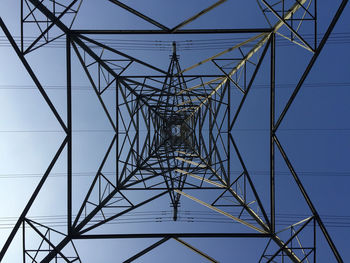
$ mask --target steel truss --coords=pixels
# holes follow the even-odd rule
[[[23,229],[23,262],[82,262],[72,241],[79,239],[135,239],[156,238],[160,240],[124,261],[131,262],[164,243],[172,239],[212,262],[218,261],[186,242],[183,238],[265,238],[270,239],[259,262],[273,262],[277,260],[297,262],[316,262],[316,227],[321,230],[337,262],[343,261],[276,134],[288,111],[348,2],[343,0],[321,41],[317,40],[317,1],[295,0],[292,5],[286,1],[277,2],[262,0],[258,4],[271,25],[271,28],[241,29],[181,29],[186,25],[226,1],[221,0],[174,27],[169,28],[119,1],[109,1],[159,28],[155,30],[74,30],[72,26],[82,1],[72,0],[65,4],[56,1],[22,0],[21,9],[21,41],[19,47],[0,17],[0,26],[66,135],[17,222],[0,253],[1,262],[19,229]],[[91,185],[76,215],[72,212],[72,70],[71,65],[72,55],[77,57],[115,133]],[[173,212],[172,218],[176,222],[181,199],[188,198],[246,227],[247,232],[231,233],[203,233],[90,234],[90,232],[163,196],[169,196]],[[181,69],[175,42],[168,70],[163,70],[113,48],[90,37],[102,34],[152,34],[156,35],[177,34],[214,34],[219,33],[254,35],[231,48],[186,69]],[[232,130],[264,60],[270,63],[270,202],[268,211],[260,198],[243,158],[232,134]],[[66,37],[67,107],[67,119],[63,120],[24,56],[61,37]],[[67,153],[67,232],[63,233],[36,222],[27,217],[28,212],[50,174],[56,162],[65,149]],[[308,65],[280,115],[275,119],[275,38],[277,34],[314,53]],[[275,186],[275,162],[277,151],[281,154],[310,210],[310,216],[286,229],[290,233],[288,238],[276,231]],[[189,71],[206,62],[211,63],[223,74],[188,74]],[[156,73],[136,76],[126,76],[125,71],[135,63]],[[301,23],[311,23],[315,36],[312,43],[308,42],[299,31]],[[103,95],[108,89],[115,89],[115,112],[111,112],[105,102]],[[40,34],[28,44],[25,32],[27,24],[39,26]],[[313,226],[311,242],[305,246],[301,244],[300,237],[308,224]],[[116,170],[113,176],[104,174],[103,169],[108,158],[115,158]],[[33,248],[26,238],[29,234],[38,235],[42,241],[38,247]],[[209,202],[189,194],[190,189],[207,193]],[[237,89],[241,95],[239,104],[234,105],[231,96],[231,89]],[[240,174],[234,174],[231,167],[233,159],[237,159],[242,169]],[[236,50],[240,56],[234,59],[221,59],[222,55]],[[142,192],[141,199],[130,198],[130,193],[136,191]],[[60,35],[48,34],[54,29],[59,29]],[[63,17],[71,16],[70,23],[63,22]],[[140,134],[141,127],[146,128],[146,134]],[[115,156],[111,157],[112,148],[116,149]],[[224,202],[229,197],[230,205]],[[258,63],[251,63],[253,57]],[[68,247],[72,248],[66,253]]]

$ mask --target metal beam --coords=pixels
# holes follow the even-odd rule
[[[71,238],[76,239],[132,239],[137,239],[160,238],[168,237],[172,238],[174,237],[183,238],[268,238],[272,235],[268,233],[230,233],[224,232],[226,233],[150,233],[128,234],[98,234],[86,235],[88,234],[80,235],[75,235]]]
[[[174,32],[171,32],[171,34],[229,34],[240,33],[244,34],[257,33],[266,33],[271,32],[271,28],[258,28],[246,29],[238,28],[236,29],[194,29],[178,30]],[[101,29],[103,30],[87,30],[81,29],[83,30],[71,30],[72,34],[87,35],[89,34],[94,35],[99,35],[104,34],[102,35],[119,34],[131,34],[135,35],[142,34],[140,35],[157,34],[170,34],[170,31],[160,30],[107,30]]]
[[[129,263],[137,259],[150,251],[164,243],[170,239],[169,235],[168,237],[165,237],[148,247],[141,251],[135,255],[124,261],[124,263]]]
[[[312,202],[305,189],[294,168],[289,160],[287,155],[279,141],[276,135],[273,136],[274,140],[277,146],[292,175],[299,189],[308,205],[316,220],[323,234],[326,239],[328,244],[332,251],[338,263],[343,263],[343,260],[340,255],[336,247],[325,226],[315,207]]]
[[[218,261],[216,261],[216,260],[205,253],[196,248],[190,244],[181,239],[177,237],[172,238],[188,248],[201,256],[209,261],[213,263],[218,263]]]
[[[38,184],[30,198],[21,214],[18,219],[15,225],[12,229],[10,234],[0,252],[0,262],[1,262],[14,238],[17,232],[25,218],[29,210],[34,202],[40,191],[47,179],[57,160],[61,154],[67,142],[67,137],[66,137],[61,144],[58,150],[49,165]]]
[[[7,28],[1,17],[0,18],[0,26],[5,34],[11,45],[14,50],[21,61],[23,65],[37,87],[39,91],[48,105],[64,131],[67,132],[67,128],[66,125],[60,115],[51,101],[45,90],[36,76],[36,75],[27,61],[24,56],[21,52],[11,34]]]
[[[195,15],[179,24],[171,29],[171,33],[175,32],[186,25],[190,23],[201,16],[215,8],[223,3],[227,1],[228,0],[220,0],[218,1],[207,8],[206,8]]]
[[[259,228],[258,228],[251,224],[243,220],[228,213],[209,204],[194,197],[179,190],[176,190],[174,191],[190,199],[207,207],[213,210],[230,218],[260,233],[267,233],[267,232]]]
[[[108,0],[111,2],[126,10],[135,15],[152,24],[163,30],[167,31],[171,30],[169,28],[163,25],[151,18],[141,13],[130,7],[119,1],[115,0]]]
[[[299,81],[297,85],[289,99],[283,110],[275,124],[275,130],[276,132],[289,109],[293,102],[311,70],[327,41],[334,28],[345,8],[348,2],[348,0],[343,0],[340,5],[328,28],[321,41],[319,45],[311,59],[307,67]]]

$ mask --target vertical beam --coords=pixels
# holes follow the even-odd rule
[[[23,255],[23,263],[26,263],[26,254],[25,250],[26,252],[25,241],[25,221],[23,221],[22,224],[22,239]]]
[[[271,232],[275,234],[275,154],[274,141],[273,137],[274,135],[275,113],[275,49],[276,45],[275,40],[276,40],[274,32],[271,37],[271,58],[270,85],[270,200],[271,222],[270,220],[271,226]]]
[[[66,75],[67,81],[67,229],[68,235],[70,235],[72,226],[72,107],[71,72],[71,53],[70,36],[66,34],[66,67],[67,73],[66,71],[67,77]]]
[[[138,125],[134,128],[136,128],[136,135],[135,135],[137,139],[136,146],[136,152],[139,153],[140,153],[140,118],[140,107],[144,106],[142,105],[140,105],[140,99],[134,95],[136,100],[135,102],[134,100],[134,107],[133,112],[135,113],[136,110],[136,125]],[[140,158],[138,157],[136,161],[136,165],[138,166],[139,164]]]
[[[231,151],[229,134],[226,134],[227,138],[227,142],[228,154],[227,159],[228,157],[227,171],[228,169],[227,180],[227,185],[231,185],[231,166],[230,162],[231,158]],[[228,112],[227,123],[227,129],[228,131],[230,127],[231,115],[230,109],[231,109],[230,105],[231,101],[231,87],[230,82],[226,82],[228,83],[227,93],[228,91],[228,103],[227,108]]]
[[[317,38],[318,31],[317,18],[318,20],[317,9],[317,0],[314,0],[314,17],[315,21],[314,26],[314,49],[316,50],[318,45],[317,40],[318,42],[318,36]]]
[[[209,112],[209,139],[208,137],[209,143],[209,152],[211,153],[208,162],[209,160],[209,165],[212,166],[213,160],[212,155],[213,157],[212,151],[213,153],[212,146],[213,136],[212,132],[213,128],[212,105],[212,100],[210,96],[209,101],[209,108],[208,106]]]
[[[21,31],[20,29],[21,33],[20,32],[21,36],[21,40],[20,38],[21,44],[21,51],[23,54],[24,48],[24,23],[23,14],[24,10],[23,1],[25,0],[21,0],[21,19],[20,17],[21,23]]]
[[[115,133],[116,140],[115,144],[116,150],[115,148],[116,166],[116,186],[119,187],[119,78],[116,78],[116,85],[115,104],[116,102],[115,116],[116,130],[115,128],[116,135]]]
[[[316,220],[313,220],[313,225],[314,237],[313,235],[314,243],[314,252],[313,259],[314,261],[312,262],[316,263],[317,262],[316,259],[316,254],[317,256],[316,251],[317,253],[316,248],[317,237],[316,234],[317,236],[316,227]]]

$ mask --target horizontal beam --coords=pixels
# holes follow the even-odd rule
[[[175,237],[184,238],[269,238],[272,236],[267,233],[142,233],[138,234],[105,234],[83,235],[73,236],[73,239],[122,239],[155,238]]]
[[[150,78],[148,79],[155,78],[163,78],[171,76],[172,75],[123,75],[119,76],[119,79],[137,78]],[[223,77],[223,74],[193,74],[189,75],[181,75],[181,77],[186,78],[202,78],[206,77],[210,78],[219,77]]]
[[[242,33],[262,33],[271,32],[271,28],[248,28],[246,29],[194,29],[178,30],[174,32],[163,30],[88,30],[90,29],[84,30],[72,30],[71,32],[74,34],[97,34],[95,35],[102,34],[219,34]]]
[[[173,187],[163,187],[145,188],[137,187],[139,188],[135,188],[129,187],[131,188],[121,188],[121,190],[126,191],[131,191],[135,190],[144,191],[154,190],[158,191],[163,190],[175,190],[179,188]],[[222,190],[223,187],[202,187],[204,186],[198,187],[186,187],[186,186],[182,189],[185,190],[218,190],[218,189]]]

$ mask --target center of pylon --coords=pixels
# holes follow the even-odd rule
[[[171,130],[171,135],[175,137],[179,137],[180,135],[181,128],[180,125],[172,125]]]

